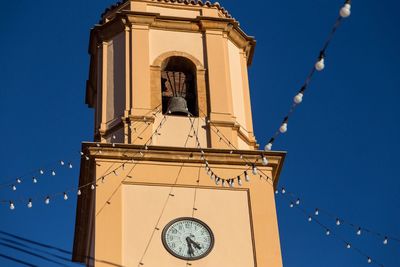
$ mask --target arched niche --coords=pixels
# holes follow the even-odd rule
[[[206,77],[205,70],[203,66],[200,61],[191,55],[187,53],[175,51],[171,51],[163,54],[156,58],[150,68],[151,80],[151,97],[152,95],[151,103],[153,108],[162,107],[162,95],[160,91],[162,87],[162,72],[167,68],[169,63],[175,64],[176,59],[180,59],[183,64],[193,65],[193,71],[195,75],[195,85],[197,101],[196,100],[197,106],[197,115],[201,117],[206,117],[208,113],[207,102],[206,81]],[[190,66],[182,66],[184,70],[184,68],[190,69]]]

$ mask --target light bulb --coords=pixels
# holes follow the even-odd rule
[[[244,173],[245,177],[245,179],[248,183],[250,180],[250,178],[246,170]]]
[[[285,188],[282,188],[281,192],[283,193],[281,194],[285,194],[286,192]]]
[[[38,181],[34,176],[32,179],[33,183],[35,183],[35,185]]]
[[[360,236],[362,233],[362,229],[360,228],[359,227],[356,233],[356,234]]]
[[[351,14],[351,5],[348,3],[346,3],[340,10],[340,15],[342,18],[346,18],[350,16]]]
[[[347,243],[346,248],[349,249],[351,248],[351,244]]]
[[[17,190],[17,187],[14,185],[12,185],[12,190],[15,191]]]
[[[269,163],[267,158],[265,157],[267,156],[263,156],[262,159],[262,164],[265,166],[269,165],[267,164]]]
[[[322,71],[325,67],[325,62],[324,57],[321,56],[319,60],[317,61],[315,65],[315,69],[318,71]]]
[[[91,190],[94,190],[95,189],[95,185],[92,184],[91,186]]]
[[[29,199],[27,206],[28,208],[32,208],[33,204],[31,199]]]
[[[80,155],[83,156],[85,154],[82,152],[80,152]]]
[[[317,208],[315,211],[315,215],[318,216],[319,214],[319,210]]]
[[[285,122],[284,122],[279,129],[280,133],[282,133],[282,134],[287,132],[288,128],[288,124]]]
[[[253,175],[257,175],[258,173],[257,167],[253,164],[252,167],[252,171]]]
[[[68,196],[65,192],[64,194],[64,198],[63,196],[64,200],[68,200]]]
[[[275,190],[275,194],[278,195],[279,194],[279,190]]]
[[[367,260],[368,264],[371,264],[372,262],[372,260],[369,256]]]
[[[22,183],[22,180],[19,178],[17,178],[16,181],[19,185],[20,184]]]
[[[341,225],[341,221],[338,219],[336,219],[336,225],[339,226]]]
[[[383,242],[384,245],[387,245],[388,243],[388,238],[386,236]]]
[[[80,188],[77,192],[77,195],[80,196],[81,195],[81,191]]]
[[[222,180],[222,185],[221,183],[222,187],[225,187],[225,180]]]
[[[240,177],[239,175],[237,179],[238,179],[238,185],[240,186],[244,185],[242,183],[242,181]]]
[[[294,206],[293,202],[290,203],[290,208],[293,208]]]
[[[266,151],[271,151],[272,149],[273,144],[271,142],[267,144],[264,149]]]
[[[42,170],[39,171],[42,176],[44,174],[44,170],[40,169]]]
[[[229,183],[229,185],[232,189],[234,186],[234,179],[231,179]]]
[[[296,205],[300,205],[300,199],[297,199],[296,201]]]
[[[62,160],[61,159],[60,163],[63,167],[65,164],[66,163]]]
[[[71,164],[70,162],[68,166],[71,170],[73,167],[72,162]]]
[[[329,229],[328,230],[327,228],[326,234],[328,237],[331,233]]]
[[[312,217],[310,215],[308,218],[309,223],[310,222],[312,221]]]
[[[100,143],[97,143],[96,146],[99,147],[100,147]]]
[[[218,176],[215,180],[215,184],[218,185],[219,185],[220,179]]]
[[[294,101],[296,104],[300,104],[303,100],[303,93],[299,93],[294,97]]]
[[[55,176],[57,174],[55,173],[57,172],[53,171],[51,172],[52,176]]]
[[[9,206],[10,210],[14,210],[15,208],[15,206],[13,202],[10,202],[10,208]]]
[[[207,173],[208,176],[211,176],[211,170],[212,169],[208,168]]]
[[[115,134],[114,136],[113,134],[112,139],[114,139],[115,141],[116,137]]]
[[[87,156],[85,156],[85,158],[88,162],[90,158]]]
[[[113,171],[113,172],[115,176],[118,176],[118,174],[116,170]]]
[[[50,198],[48,197],[46,197],[45,202],[45,203],[47,206],[50,202]]]

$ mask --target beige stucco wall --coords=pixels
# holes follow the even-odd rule
[[[194,216],[202,220],[212,228],[216,238],[215,247],[212,253],[201,261],[194,262],[192,266],[207,267],[227,266],[234,267],[255,267],[255,258],[258,266],[282,267],[280,250],[279,235],[274,198],[274,189],[272,185],[258,176],[251,175],[251,182],[243,182],[242,188],[236,184],[234,188],[216,186],[206,173],[202,164],[174,162],[174,155],[170,155],[171,162],[155,161],[135,161],[139,164],[126,163],[124,169],[118,169],[117,176],[113,174],[108,175],[104,183],[99,182],[96,190],[95,255],[96,259],[110,262],[127,267],[138,266],[138,260],[144,255],[143,262],[144,266],[155,267],[175,267],[186,263],[170,256],[161,243],[161,231],[168,222],[178,217],[191,217],[194,203],[194,188],[198,186]],[[222,177],[234,177],[247,168],[243,165],[212,164],[213,170]],[[124,161],[119,160],[99,159],[96,166],[96,177],[99,178],[120,166]],[[145,255],[143,251],[148,244],[154,226],[158,227]],[[260,167],[267,175],[272,176],[272,167]],[[97,262],[95,267],[107,267],[107,263]],[[165,212],[160,216],[165,203]],[[104,152],[100,156],[107,156],[108,152]],[[230,156],[228,152],[221,160]],[[155,225],[160,217],[160,224]],[[118,153],[126,154],[123,150]],[[169,196],[170,191],[174,196]]]
[[[203,51],[203,39],[201,33],[195,33],[174,31],[164,30],[150,29],[149,37],[150,53],[150,62],[153,63],[156,59],[156,58],[165,53],[173,51],[177,51],[187,53],[191,55],[201,62],[202,65],[204,65]]]
[[[162,7],[154,5],[149,4],[147,7],[147,11],[149,12],[156,13],[160,13],[161,15],[179,17],[185,17],[196,18],[196,17],[201,15],[201,9],[197,10],[172,7]]]
[[[164,186],[124,185],[122,194],[123,208],[123,255],[124,259],[123,266],[130,267],[136,267],[141,260],[145,266],[153,267],[164,266],[183,266],[185,262],[169,254],[163,246],[161,239],[161,233],[166,224],[179,217],[192,217],[192,212],[195,189],[184,187],[173,188],[174,197],[169,197],[172,187]],[[197,189],[196,196],[196,206],[197,210],[194,217],[203,221],[212,229],[215,239],[215,244],[211,253],[206,257],[200,260],[192,262],[192,266],[210,267],[223,266],[254,266],[253,252],[250,227],[247,191],[238,191],[203,189]],[[160,228],[149,241],[153,231],[156,226]],[[146,252],[146,245],[149,246]]]
[[[168,116],[160,131],[160,135],[154,135],[153,141],[152,145],[164,146],[187,147],[197,147],[196,139],[192,129],[191,124],[188,118],[186,117]],[[207,148],[207,134],[205,128],[205,123],[203,119],[199,118],[192,118],[193,124],[198,136],[202,148]],[[160,123],[164,116],[157,116],[153,125],[153,133]],[[192,137],[188,138],[189,131]]]
[[[109,127],[113,127],[117,123],[119,122],[120,117],[124,114],[125,106],[125,78],[124,80],[125,72],[125,43],[124,34],[122,33],[117,35],[111,40],[107,44],[107,57],[103,64],[106,64],[107,76],[107,81],[106,88],[107,92],[106,103],[106,112],[105,117],[103,122]]]

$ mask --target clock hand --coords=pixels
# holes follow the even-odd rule
[[[202,249],[200,245],[192,240],[189,236],[188,238],[187,238],[190,243],[193,244],[193,245],[195,248],[200,250],[201,249]]]
[[[189,256],[193,256],[194,254],[194,253],[191,242],[190,242],[191,240],[188,236],[186,239],[188,246],[188,254]]]

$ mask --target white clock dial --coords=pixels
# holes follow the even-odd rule
[[[165,247],[173,256],[186,260],[196,260],[207,256],[212,250],[214,243],[214,237],[210,228],[200,220],[192,218],[179,218],[169,223],[164,229],[162,233],[162,240]]]

